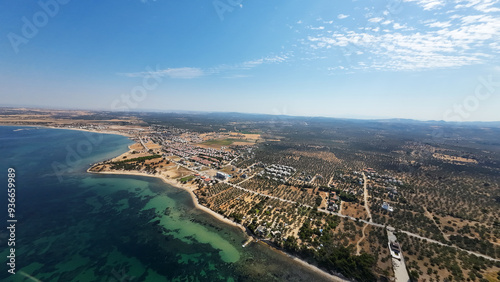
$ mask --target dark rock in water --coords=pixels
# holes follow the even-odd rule
[[[160,222],[160,220],[155,220],[157,221],[153,221],[152,224],[154,226],[158,225]]]
[[[164,211],[164,213],[163,214],[167,216],[170,215],[171,209],[170,211],[170,207],[167,207]]]

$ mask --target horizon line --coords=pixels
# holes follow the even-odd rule
[[[487,121],[483,120],[446,121],[444,120],[422,119],[394,117],[364,117],[328,116],[318,115],[314,116],[306,115],[296,115],[280,114],[264,113],[248,112],[226,111],[207,111],[191,110],[153,109],[139,109],[127,111],[110,110],[102,109],[75,108],[71,107],[60,107],[17,105],[0,105],[0,108],[23,109],[21,108],[31,109],[46,110],[63,111],[61,110],[70,111],[80,111],[99,112],[122,113],[124,114],[129,113],[175,113],[198,114],[243,114],[252,115],[277,116],[299,118],[319,118],[342,119],[347,120],[370,121],[387,121],[394,120],[405,121],[428,122],[455,124],[486,123],[499,123],[500,120]]]

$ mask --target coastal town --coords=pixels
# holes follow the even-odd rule
[[[0,242],[5,271],[0,272],[0,282],[36,281],[153,282],[179,281],[270,282],[500,282],[500,0],[274,1],[216,0],[208,1],[89,1],[41,0],[33,1],[2,1],[1,53],[0,151],[8,229],[0,229]]]
[[[157,126],[152,126],[147,129],[140,129],[133,136],[135,144],[130,146],[130,151],[113,159],[96,164],[88,171],[101,173],[124,172],[138,172],[163,178],[170,184],[186,186],[200,204],[221,215],[232,222],[239,224],[252,238],[242,244],[245,247],[254,240],[264,242],[272,246],[282,248],[307,248],[319,250],[326,244],[330,244],[329,240],[323,240],[323,233],[329,237],[336,234],[336,226],[343,225],[342,233],[347,235],[343,242],[357,245],[356,255],[370,246],[362,243],[368,235],[364,227],[359,237],[358,231],[360,221],[365,226],[372,225],[369,208],[361,208],[356,201],[376,185],[380,191],[388,189],[387,195],[392,200],[397,193],[396,185],[402,185],[401,181],[386,175],[379,175],[373,169],[368,168],[361,172],[357,171],[345,172],[331,178],[327,186],[316,185],[314,179],[323,177],[319,175],[311,175],[290,166],[257,162],[247,166],[237,165],[253,158],[253,145],[263,141],[259,134],[223,133],[198,134],[180,129]],[[379,250],[379,255],[388,258],[385,264],[388,274],[392,267],[390,261],[394,264],[402,263],[400,251],[395,256],[391,246],[388,251]],[[397,273],[399,281],[409,280],[404,264]],[[394,211],[385,201],[382,208],[388,211]],[[385,226],[373,224],[382,231]],[[340,217],[348,221],[341,222]]]
[[[286,133],[280,127],[268,132],[262,124],[254,125],[258,129],[238,128],[231,122],[218,125],[179,125],[147,123],[133,116],[95,122],[81,119],[63,120],[40,117],[33,119],[26,118],[21,125],[42,126],[98,133],[120,134],[128,137],[134,142],[125,153],[92,165],[87,171],[92,173],[136,175],[161,178],[166,183],[189,192],[196,207],[229,224],[236,226],[249,236],[240,245],[245,248],[252,244],[263,244],[291,255],[318,267],[327,274],[340,279],[367,281],[384,277],[391,281],[408,281],[418,279],[425,281],[438,281],[442,278],[459,281],[464,277],[476,277],[500,270],[500,262],[495,247],[499,242],[494,230],[489,231],[474,223],[474,217],[441,215],[432,205],[421,204],[423,192],[415,195],[416,181],[409,174],[383,168],[375,163],[350,160],[338,152],[334,154],[322,145],[316,145],[312,140],[298,139],[293,143],[285,140]],[[458,241],[459,236],[470,238],[483,238],[494,247],[487,249],[476,248]],[[443,160],[444,150],[435,151],[430,156],[435,160]],[[415,154],[428,147],[407,145]],[[479,269],[462,267],[459,272],[456,266],[466,263],[480,267]],[[469,165],[476,163],[463,158],[453,158]]]
[[[395,209],[401,202],[399,188],[405,184],[400,178],[368,168],[360,170],[343,170],[329,178],[326,185],[320,185],[317,180],[325,177],[310,171],[302,171],[284,164],[254,161],[254,145],[266,141],[258,134],[244,134],[233,132],[199,134],[172,127],[153,126],[133,134],[136,144],[130,146],[130,151],[113,159],[94,165],[89,172],[137,172],[160,177],[175,185],[180,185],[191,192],[197,202],[242,227],[252,238],[243,243],[243,248],[253,241],[260,241],[287,251],[306,250],[320,251],[325,245],[340,242],[345,246],[355,246],[355,255],[374,253],[378,261],[377,266],[381,272],[397,281],[410,281],[403,253],[403,246],[399,243],[396,234],[400,234],[437,243],[443,244],[416,231],[399,230],[387,223]],[[498,260],[470,251],[466,252],[498,262]]]

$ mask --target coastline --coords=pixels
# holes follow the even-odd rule
[[[85,129],[75,128],[58,127],[46,126],[36,126],[38,127],[42,127],[54,129],[72,130],[88,132],[93,133],[104,134],[119,135],[130,138],[133,137],[132,135],[124,133],[117,131],[98,131]]]
[[[193,202],[195,208],[199,209],[209,214],[214,217],[220,221],[233,226],[240,228],[244,232],[247,237],[247,239],[254,238],[253,236],[249,236],[246,232],[246,228],[242,225],[230,220],[218,213],[200,204],[199,203],[197,198],[192,189],[187,185],[179,183],[174,179],[168,179],[161,175],[153,175],[135,171],[116,171],[96,172],[90,171],[90,167],[87,171],[88,173],[99,174],[120,175],[124,175],[143,176],[157,178],[161,179],[165,183],[178,189],[186,190],[190,195]],[[317,274],[323,277],[332,281],[340,281],[338,282],[349,281],[343,278],[336,276],[325,271],[316,266],[309,263],[295,256],[261,241],[258,241],[267,247],[288,257],[297,263],[307,268]]]
[[[263,244],[269,248],[286,256],[293,260],[295,262],[315,272],[315,273],[333,281],[340,282],[346,282],[350,281],[343,278],[342,277],[331,274],[312,264],[308,263],[307,261],[303,260],[296,256],[288,253],[281,249],[277,248],[270,243],[262,240],[261,240],[257,243]]]
[[[226,218],[220,214],[200,204],[199,203],[197,198],[192,189],[187,185],[179,183],[174,179],[168,179],[163,176],[159,175],[154,175],[138,172],[131,171],[127,172],[123,171],[116,171],[96,172],[90,171],[90,167],[87,171],[89,173],[97,174],[126,175],[143,176],[157,178],[161,179],[165,183],[178,189],[186,190],[190,195],[193,202],[195,208],[199,209],[211,215],[221,221],[231,225],[237,227],[242,230],[246,235],[246,228],[242,225],[230,220]],[[247,235],[247,239],[251,236]]]
[[[130,138],[133,137],[132,135],[125,133],[117,131],[110,130],[106,131],[98,131],[86,129],[77,128],[59,127],[50,126],[44,125],[29,125],[9,124],[0,124],[0,126],[4,126],[23,127],[44,128],[56,129],[69,130],[81,131],[93,133],[104,134],[118,135]]]
[[[243,225],[239,224],[204,206],[198,203],[198,199],[194,193],[191,185],[182,184],[174,179],[166,178],[165,176],[156,174],[154,175],[136,171],[115,171],[95,172],[90,170],[93,166],[93,165],[87,169],[87,173],[98,174],[121,175],[127,175],[153,177],[161,179],[163,182],[178,189],[186,190],[190,194],[194,207],[207,213],[220,221],[240,229],[244,232],[247,239],[254,238],[254,237],[247,234],[247,229]],[[307,262],[294,255],[288,253],[282,250],[272,246],[264,242],[257,242],[263,244],[274,251],[286,256],[295,262],[330,281],[350,281],[327,272],[314,265]],[[75,128],[56,127],[41,125],[14,125],[2,124],[1,126],[33,127],[42,127],[44,128],[83,131],[94,133],[118,135],[132,139],[132,135],[117,131],[97,131],[85,129]]]

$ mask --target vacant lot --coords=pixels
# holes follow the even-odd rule
[[[241,139],[228,138],[226,139],[215,139],[206,141],[199,144],[197,145],[204,145],[208,147],[215,148],[219,148],[223,146],[237,145],[241,145],[254,144],[255,142],[256,141]]]

